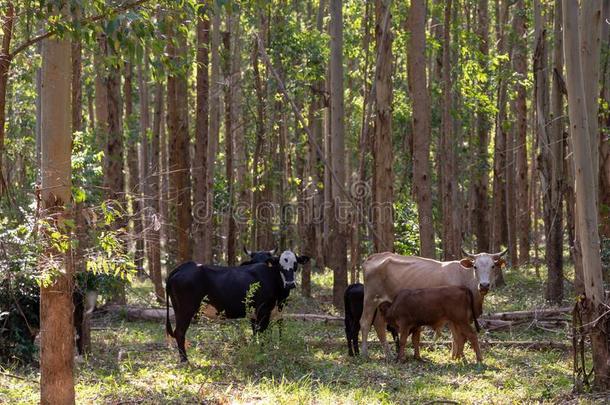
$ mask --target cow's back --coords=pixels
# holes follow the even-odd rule
[[[414,256],[403,256],[388,252],[371,255],[363,264],[365,285],[365,296],[370,299],[374,299],[380,302],[386,300],[393,301],[398,292],[403,289],[429,288],[450,285],[464,285],[462,271],[467,271],[460,266],[459,262],[441,262],[431,259]]]

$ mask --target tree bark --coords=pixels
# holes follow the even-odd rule
[[[175,237],[177,259],[181,262],[192,260],[190,233],[192,219],[191,214],[190,167],[190,155],[188,129],[188,104],[187,71],[180,71],[172,74],[168,77],[168,88],[167,92],[168,104],[169,167],[170,177],[170,202],[172,206],[170,213],[175,221]],[[177,32],[172,35],[175,41],[168,44],[168,53],[171,59],[176,63],[186,58],[186,38],[182,32]]]
[[[409,11],[408,26],[411,33],[408,45],[408,73],[409,91],[412,96],[413,120],[413,193],[417,202],[420,240],[420,255],[424,257],[435,258],[435,249],[432,210],[432,199],[430,161],[430,102],[426,77],[426,59],[425,55],[426,39],[425,27],[426,17],[426,4],[424,0],[414,0]]]
[[[516,232],[519,246],[518,265],[524,265],[529,262],[530,234],[530,228],[531,224],[530,215],[531,210],[528,203],[528,174],[527,151],[527,108],[526,103],[527,91],[523,82],[527,77],[527,44],[525,10],[523,0],[518,0],[515,6],[515,11],[513,19],[515,42],[514,54],[512,59],[515,71],[519,77],[516,87],[517,93],[514,106],[516,124],[515,128],[514,149],[516,161],[516,175],[515,182],[516,198],[515,202],[516,216]]]
[[[563,0],[563,34],[566,69],[566,83],[569,97],[568,104],[573,151],[574,157],[576,211],[582,255],[585,296],[586,303],[589,309],[585,319],[589,322],[596,322],[590,326],[593,367],[595,375],[594,383],[595,389],[606,390],[609,384],[608,344],[605,327],[606,323],[605,319],[599,322],[595,321],[599,317],[607,319],[602,276],[598,224],[593,154],[592,150],[598,148],[597,142],[591,142],[588,112],[593,109],[587,103],[586,88],[591,88],[591,83],[585,86],[586,82],[595,80],[595,75],[589,76],[590,71],[582,69],[581,64],[587,59],[583,59],[580,51],[582,44],[579,37],[578,22],[578,3],[570,0]],[[586,26],[582,26],[582,32],[589,30],[595,31],[600,28],[592,21],[588,21]]]
[[[453,93],[452,87],[450,53],[451,55],[451,13],[452,1],[448,0],[445,4],[443,35],[442,74],[442,129],[439,154],[440,162],[440,174],[441,184],[440,188],[442,212],[442,228],[443,256],[444,260],[456,260],[460,255],[460,242],[456,231],[459,225],[454,222],[454,204],[460,203],[454,200],[454,190],[457,185],[455,174],[455,160],[453,122],[451,114]]]
[[[63,234],[68,228],[65,221],[70,219],[71,213],[65,209],[71,202],[71,90],[71,47],[69,39],[58,39],[51,37],[44,40],[42,48],[42,84],[41,88],[42,122],[41,167],[41,197],[43,211],[51,223]],[[50,269],[48,260],[41,258],[39,265],[42,273],[53,271],[51,284],[41,287],[40,317],[41,325],[40,381],[41,389],[40,403],[45,405],[66,404],[73,404],[75,400],[73,373],[73,355],[74,347],[72,294],[74,270],[70,252],[59,252],[49,246],[47,250],[48,257],[53,256],[58,268]],[[66,6],[60,11],[65,18],[68,13]]]
[[[125,103],[125,117],[126,137],[128,142],[127,155],[128,168],[129,172],[127,187],[131,207],[130,208],[133,226],[132,236],[134,253],[134,262],[139,274],[143,275],[144,249],[141,197],[140,178],[138,148],[138,136],[136,128],[136,119],[133,109],[133,69],[131,61],[125,62],[125,70],[123,86],[123,92]]]
[[[163,197],[161,193],[161,176],[162,162],[160,161],[161,149],[161,130],[164,102],[162,83],[156,83],[154,91],[155,95],[155,102],[153,122],[151,137],[150,174],[148,178],[150,182],[150,194],[148,197],[150,201],[150,212],[151,220],[149,225],[148,240],[147,240],[149,252],[149,268],[150,274],[155,290],[157,301],[164,302],[165,300],[164,290],[162,282],[161,259],[161,235],[160,231],[162,227],[163,219],[160,202]]]
[[[490,124],[488,114],[481,106],[477,112],[476,132],[477,130],[477,150],[476,152],[477,166],[474,172],[474,192],[473,229],[477,242],[477,250],[480,252],[488,252],[490,248],[488,184],[488,173],[489,169],[488,154]],[[477,24],[477,33],[479,44],[479,51],[481,54],[481,68],[484,73],[489,74],[488,64],[489,52],[489,29],[488,0],[479,0],[477,10],[478,19]],[[487,84],[483,83],[483,91],[489,96],[489,90]]]
[[[604,113],[600,118],[600,177],[599,183],[600,201],[600,211],[601,225],[600,232],[602,239],[610,239],[610,143],[607,137],[610,130],[610,109],[606,108]],[[606,50],[604,53],[602,82],[603,84],[600,91],[601,98],[606,105],[610,105],[610,51],[610,25],[607,23],[603,23],[601,36],[602,40],[602,49]],[[602,21],[610,21],[610,0],[603,0]],[[605,132],[606,138],[603,137]]]
[[[2,19],[2,28],[3,34],[2,43],[2,47],[0,51],[0,199],[4,195],[8,186],[4,175],[3,166],[4,149],[5,141],[6,100],[8,76],[11,62],[10,53],[10,47],[13,34],[13,30],[15,14],[14,6],[12,1],[7,1],[6,7],[6,11]]]
[[[375,106],[375,136],[373,142],[374,176],[374,197],[372,210],[374,230],[374,246],[376,252],[393,251],[394,236],[393,231],[393,168],[392,133],[392,54],[391,50],[392,44],[391,19],[390,4],[385,0],[376,0],[375,9],[376,25],[375,29],[377,56],[377,65],[375,71],[376,90],[375,95],[376,99]]]
[[[220,84],[221,80],[220,65],[220,26],[221,22],[220,15],[220,9],[215,3],[212,9],[213,14],[211,23],[212,27],[210,39],[211,43],[210,51],[211,57],[211,68],[210,105],[208,149],[206,175],[208,198],[210,210],[209,228],[206,235],[209,236],[209,248],[206,247],[205,253],[210,255],[206,262],[213,262],[214,254],[214,240],[215,240],[213,215],[214,187],[214,171],[218,149],[220,126],[220,113],[221,91]]]
[[[234,17],[231,13],[227,21],[227,31],[223,33],[224,56],[223,65],[225,80],[224,94],[225,114],[225,173],[228,189],[228,198],[226,210],[227,231],[226,238],[226,243],[227,264],[233,267],[236,263],[236,224],[233,211],[235,189],[234,184],[234,166],[233,162],[234,154],[234,143],[233,138],[234,134],[233,123],[233,79],[231,58],[231,28]]]
[[[197,76],[196,93],[195,154],[193,165],[193,174],[195,182],[194,199],[194,243],[193,256],[194,260],[200,263],[211,263],[212,257],[212,209],[211,192],[208,188],[207,174],[208,170],[209,134],[209,35],[210,28],[209,8],[205,6],[201,6],[197,22],[197,65],[196,72]],[[201,0],[200,5],[207,4],[205,0]]]
[[[563,134],[564,130],[563,119],[563,100],[557,73],[552,75],[551,104],[551,115],[549,121],[547,103],[547,75],[549,70],[546,65],[546,38],[543,19],[541,13],[542,6],[538,0],[534,4],[535,9],[536,45],[534,68],[536,87],[537,128],[541,157],[540,167],[544,192],[543,201],[543,212],[546,240],[545,259],[547,267],[547,280],[546,299],[554,303],[560,304],[563,299],[563,210],[562,206],[563,196]],[[563,72],[563,44],[561,30],[562,15],[561,0],[556,0],[554,15],[554,35],[552,71]]]
[[[331,110],[330,125],[331,129],[332,167],[336,181],[332,181],[332,206],[330,236],[330,241],[332,252],[330,266],[333,270],[333,303],[338,308],[343,308],[343,294],[347,284],[347,248],[346,225],[342,217],[345,199],[342,193],[345,186],[345,167],[344,118],[345,113],[344,102],[343,63],[343,27],[342,0],[330,0],[330,13],[331,17],[330,24],[330,98]]]

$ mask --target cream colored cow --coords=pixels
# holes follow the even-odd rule
[[[473,294],[477,318],[482,312],[483,299],[490,287],[490,279],[493,268],[505,264],[502,258],[508,250],[496,254],[481,253],[474,255],[463,252],[466,257],[459,261],[442,262],[430,259],[413,256],[403,256],[388,252],[375,254],[369,257],[363,264],[364,274],[364,307],[361,319],[362,343],[362,353],[366,357],[368,348],[368,334],[374,317],[376,330],[379,339],[388,356],[391,351],[386,340],[386,329],[385,320],[380,316],[374,316],[378,303],[385,301],[393,301],[400,290],[407,288],[425,288],[445,286],[462,286],[470,289]],[[452,352],[454,358],[462,355],[464,342],[454,340]]]

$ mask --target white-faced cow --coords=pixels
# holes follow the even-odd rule
[[[290,290],[296,287],[294,275],[299,264],[304,264],[310,259],[306,256],[298,256],[288,249],[278,257],[271,257],[264,263],[255,263],[232,267],[205,265],[189,262],[179,265],[168,277],[166,283],[166,299],[167,303],[166,326],[167,333],[176,339],[181,361],[187,361],[185,346],[185,335],[194,315],[198,312],[203,300],[204,304],[203,312],[206,316],[212,318],[220,316],[228,319],[243,318],[249,315],[253,320],[253,333],[263,332],[268,326],[273,309],[284,302],[288,296]],[[173,331],[169,318],[169,298],[175,313],[176,327]]]
[[[369,257],[363,264],[365,289],[363,314],[361,319],[362,341],[362,354],[366,356],[368,351],[368,333],[372,324],[376,308],[379,303],[385,301],[392,302],[400,290],[405,289],[426,288],[446,286],[462,286],[467,288],[472,292],[475,303],[476,318],[482,313],[483,298],[489,290],[491,274],[495,266],[502,266],[504,262],[502,258],[507,251],[491,254],[486,253],[468,254],[464,252],[465,258],[459,261],[442,262],[430,259],[413,256],[403,256],[388,252],[375,254]],[[388,356],[390,352],[385,333],[386,323],[383,317],[377,316],[375,320],[375,328],[380,341]],[[453,357],[460,357],[463,353],[463,343],[454,338],[452,353]]]

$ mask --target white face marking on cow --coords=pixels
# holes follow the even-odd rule
[[[288,250],[282,253],[280,257],[280,263],[281,267],[285,270],[294,270],[297,260],[296,255],[292,252]]]
[[[490,285],[491,275],[492,270],[494,265],[494,261],[491,255],[485,253],[481,253],[475,257],[474,264],[474,268],[476,276],[483,291],[484,290],[488,289]]]

